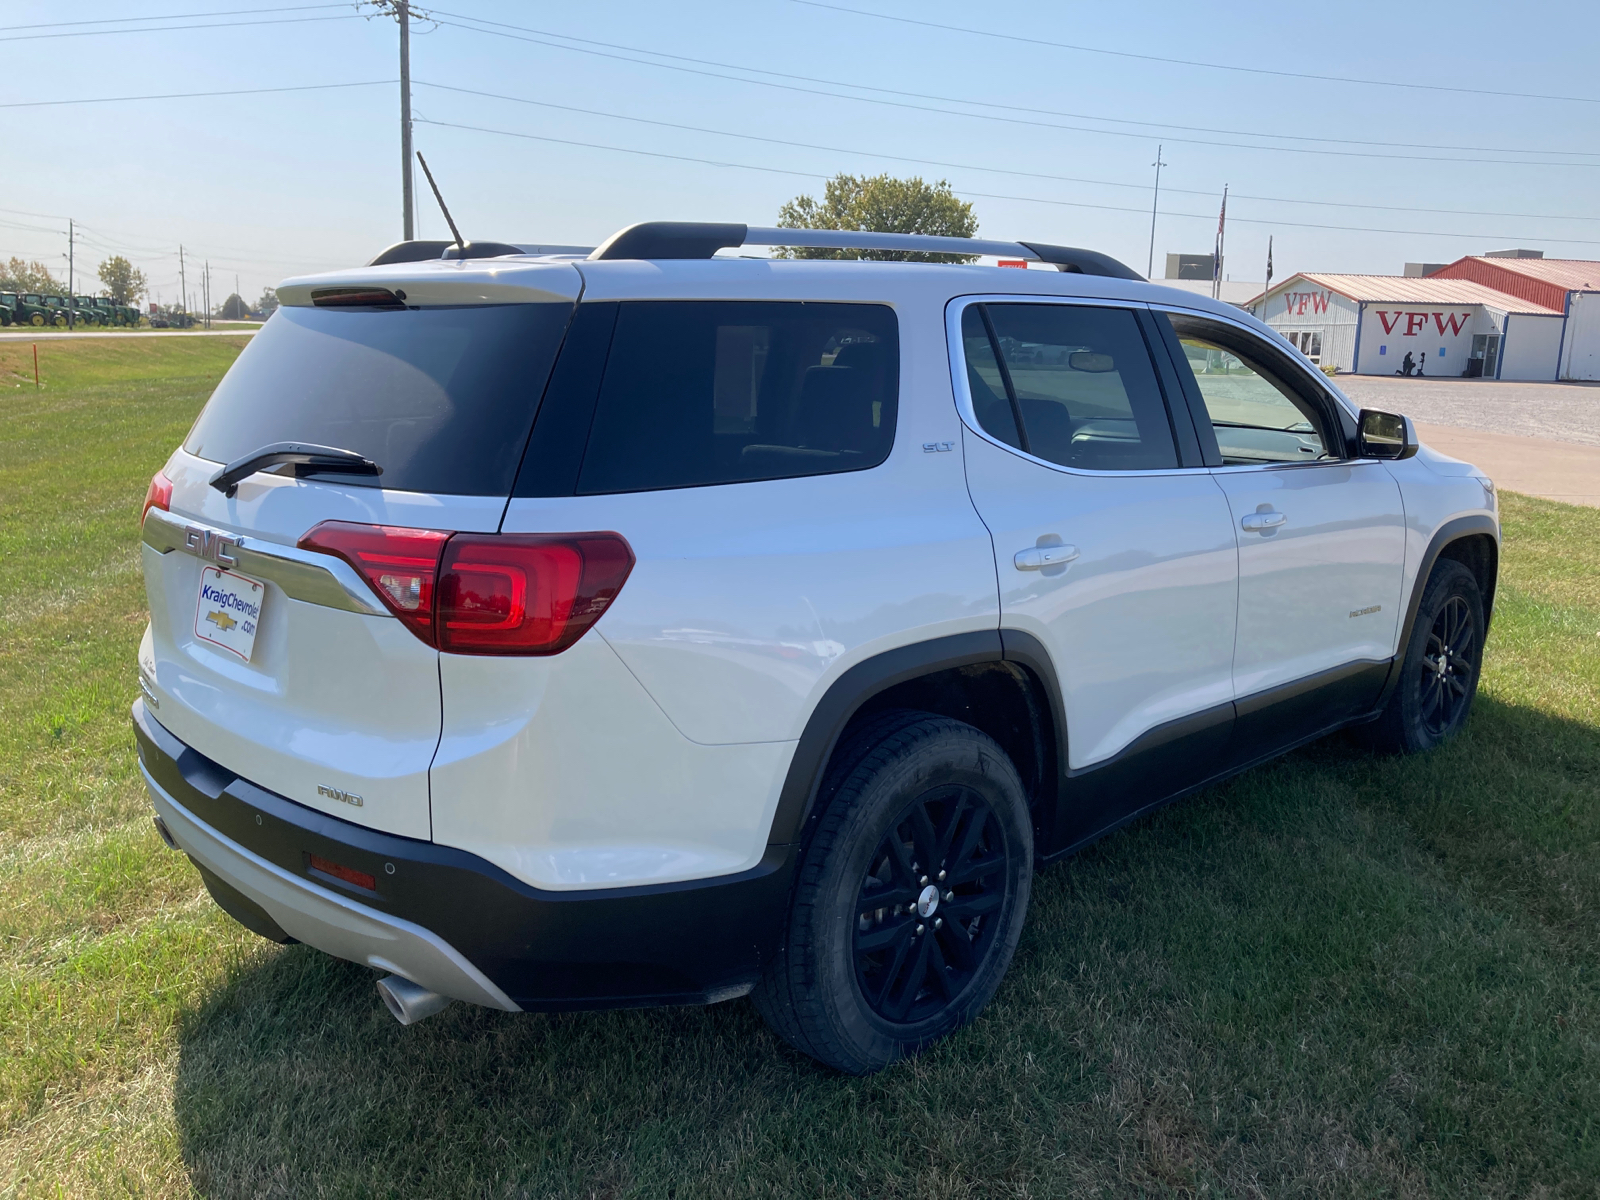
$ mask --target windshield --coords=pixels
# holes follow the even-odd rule
[[[378,463],[384,471],[378,479],[338,476],[339,485],[465,495],[508,495],[536,408],[573,307],[570,302],[373,311],[283,307],[254,336],[207,403],[184,446],[189,453],[219,463],[237,460],[277,441],[297,441],[353,451]]]

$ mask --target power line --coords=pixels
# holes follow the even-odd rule
[[[711,159],[646,150],[420,118],[416,118],[417,123],[576,147],[804,178],[825,179],[829,177],[820,173]],[[1285,221],[1275,219],[1231,217],[1237,222],[1280,227],[1484,240],[1516,241],[1533,240],[1575,245],[1600,245],[1600,240],[1561,238],[1516,234],[1390,229]],[[1084,202],[957,190],[957,195],[1096,210],[1145,214],[1146,209]],[[1213,215],[1169,212],[1165,216],[1210,221]]]
[[[225,22],[162,26],[137,29],[90,30],[60,33],[30,34],[8,37],[0,37],[0,42],[9,42],[118,34],[162,32],[214,28],[238,28],[268,25],[337,21],[364,19],[360,13],[319,17],[298,17],[236,22]]]
[[[1041,38],[965,27],[847,7],[817,0],[790,0],[797,4],[870,18],[1038,46],[1174,65],[1307,80],[1508,98],[1530,99],[1589,104],[1600,104],[1600,98],[1543,93],[1531,93],[1297,72],[1160,56],[1049,40]]]
[[[74,99],[0,103],[0,109],[88,104],[118,103],[140,101],[221,97],[377,86],[394,85],[395,79],[330,84],[188,92]]]
[[[1177,129],[1192,132],[1215,132],[1238,136],[1386,147],[1510,154],[1561,154],[1600,157],[1600,152],[1462,146],[1308,137],[1252,131],[1234,131],[1070,113],[907,91],[776,71],[611,43],[434,10],[436,24],[608,59],[771,88],[932,113],[1107,136],[1147,140],[1158,135],[1071,125],[977,112],[967,112],[782,83],[720,72],[737,71],[835,88],[842,87],[900,97],[1112,123],[1137,124],[1157,131]],[[1166,141],[1274,152],[1412,161],[1531,166],[1594,166],[1600,164],[1520,159],[1491,159],[1382,153],[1242,143],[1162,134]],[[627,54],[674,60],[667,63],[623,56]],[[696,67],[681,66],[677,63],[695,63]]]
[[[240,10],[228,10],[198,13],[170,14],[158,16],[115,18],[9,26],[0,26],[0,32],[10,32],[19,30],[64,28],[88,25],[102,25],[229,16],[302,11],[317,9],[344,8],[350,6],[344,3],[332,4],[325,4],[290,6],[281,6]]]
[[[1057,175],[1049,173],[930,159],[871,150],[861,150],[835,145],[811,143],[653,119],[415,79],[417,86],[580,114],[789,147],[860,156],[950,169],[969,170],[1056,182],[1077,183],[1145,191],[1150,186],[1146,184]],[[1388,206],[1234,193],[1236,198],[1272,203],[1305,204],[1439,215],[1489,216],[1534,219],[1600,221],[1596,216],[1567,217],[1556,215]],[[1169,187],[1165,190],[1176,193],[1214,197],[1214,191]]]

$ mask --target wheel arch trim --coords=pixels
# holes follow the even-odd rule
[[[1059,684],[1048,651],[1034,636],[1013,630],[991,629],[941,637],[889,649],[850,667],[831,684],[815,706],[798,741],[781,790],[768,839],[770,845],[800,842],[814,810],[827,766],[845,729],[865,704],[889,688],[941,671],[990,662],[1011,662],[1036,675],[1046,695],[1059,763],[1066,762],[1066,731]],[[1047,805],[1056,797],[1040,797]]]
[[[1452,544],[1474,537],[1486,536],[1495,548],[1494,561],[1490,564],[1492,577],[1484,594],[1485,637],[1487,635],[1499,563],[1500,529],[1495,519],[1485,514],[1470,514],[1447,521],[1436,530],[1421,557],[1402,616],[1396,649],[1388,678],[1381,693],[1377,707],[1381,710],[1388,701],[1398,683],[1403,663],[1414,632],[1415,623],[1427,582],[1446,548]]]

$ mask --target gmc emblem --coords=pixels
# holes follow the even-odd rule
[[[208,529],[190,525],[185,529],[185,545],[193,554],[223,566],[232,567],[238,564],[232,552],[238,549],[239,543],[236,538]]]

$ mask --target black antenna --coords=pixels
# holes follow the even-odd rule
[[[464,249],[466,244],[452,218],[422,153],[418,150],[416,154],[447,223],[450,228],[455,239],[456,245]]]

